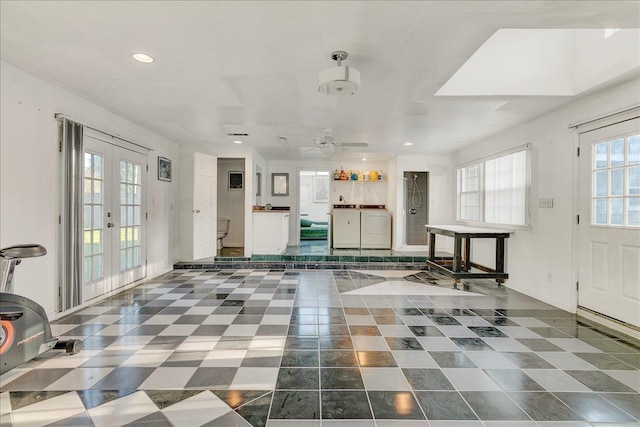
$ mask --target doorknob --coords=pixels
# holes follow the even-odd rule
[[[199,209],[196,209],[192,210],[192,213],[200,213],[200,210]]]
[[[115,226],[115,224],[110,222],[108,222],[107,225],[108,228],[111,228]]]

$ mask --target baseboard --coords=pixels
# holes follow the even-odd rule
[[[415,252],[420,251],[424,251],[426,256],[426,254],[428,250],[428,246],[426,245],[405,245],[395,249],[393,250],[400,251]]]
[[[640,328],[628,324],[609,317],[588,309],[579,306],[577,309],[577,314],[587,319],[614,330],[625,334],[640,340]]]
[[[508,282],[504,285],[511,289],[536,299],[540,301],[569,312],[574,314],[576,311],[576,307],[573,307],[563,302],[548,297],[542,294],[539,294],[535,292],[531,292],[529,288],[524,288],[520,286],[512,284]]]

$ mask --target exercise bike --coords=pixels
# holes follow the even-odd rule
[[[46,313],[40,305],[29,299],[13,293],[13,278],[15,266],[19,265],[24,258],[44,256],[47,252],[43,245],[18,245],[0,249],[0,264],[2,275],[0,285],[0,375],[15,367],[32,359],[52,349],[63,349],[69,354],[74,354],[82,349],[82,340],[61,341],[53,337]]]

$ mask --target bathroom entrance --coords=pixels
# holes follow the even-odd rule
[[[405,222],[405,245],[418,246],[423,246],[427,245],[427,233],[425,227],[428,222],[428,183],[429,181],[428,172],[409,171],[405,171],[403,176],[404,180],[404,200]]]
[[[251,173],[247,178],[245,174],[245,158],[218,158],[218,175],[217,180],[218,184],[217,195],[217,256],[232,257],[244,257],[245,215],[245,193],[246,179],[252,179]]]

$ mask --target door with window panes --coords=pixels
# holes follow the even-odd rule
[[[580,219],[578,227],[579,249],[579,279],[578,306],[585,308],[635,326],[640,326],[640,117],[580,134]]]
[[[83,253],[83,279],[82,300],[86,301],[143,278],[146,274],[146,199],[145,195],[147,174],[146,169],[147,157],[140,153],[107,142],[97,133],[85,132],[84,146]]]

